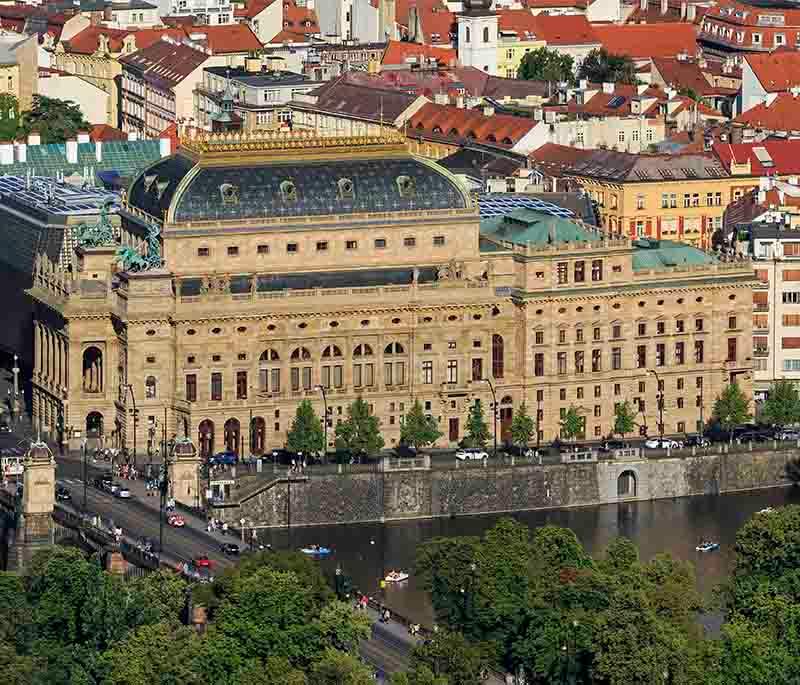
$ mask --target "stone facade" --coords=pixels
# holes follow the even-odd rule
[[[379,473],[335,474],[292,480],[289,489],[285,478],[278,478],[244,499],[238,505],[215,509],[215,515],[235,525],[245,516],[248,527],[285,527],[287,522],[286,496],[291,496],[291,525],[342,524],[497,513],[541,509],[561,508],[721,493],[787,485],[783,472],[787,460],[800,457],[800,449],[729,454],[721,453],[683,458],[646,459],[630,461],[605,461],[575,465],[515,466]]]

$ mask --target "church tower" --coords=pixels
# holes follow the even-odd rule
[[[491,75],[497,75],[498,17],[497,13],[492,9],[493,0],[463,0],[464,11],[457,16],[458,32],[458,40],[457,45],[459,62],[464,66],[471,66],[481,70]]]

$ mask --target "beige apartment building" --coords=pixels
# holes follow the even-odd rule
[[[118,264],[115,245],[78,249],[72,275],[41,268],[33,290],[37,321],[37,379],[56,372],[64,386],[62,410],[73,433],[105,437],[107,444],[131,444],[133,397],[141,416],[136,428],[139,447],[145,444],[151,427],[166,420],[167,435],[189,435],[204,455],[225,449],[257,454],[283,444],[299,401],[308,397],[322,415],[322,386],[333,426],[345,416],[348,404],[361,395],[380,419],[387,446],[398,443],[403,416],[417,398],[440,425],[442,447],[462,440],[470,404],[482,399],[490,426],[493,391],[496,397],[500,438],[507,438],[512,418],[523,402],[539,417],[540,440],[549,441],[558,436],[561,416],[573,405],[584,415],[587,439],[610,434],[616,402],[635,402],[642,432],[658,433],[658,387],[664,396],[664,431],[670,433],[694,431],[698,420],[709,417],[714,398],[732,378],[751,391],[753,270],[750,262],[722,262],[691,246],[613,236],[593,227],[526,210],[481,221],[476,205],[455,177],[436,163],[411,155],[400,132],[348,137],[296,132],[204,135],[186,140],[177,154],[153,164],[131,185],[121,212],[123,243],[137,246],[150,232],[149,253],[162,267],[138,272]]]

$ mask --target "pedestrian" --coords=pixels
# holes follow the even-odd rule
[[[227,536],[228,530],[228,526],[227,522],[224,522],[222,525],[222,534],[226,536]]]

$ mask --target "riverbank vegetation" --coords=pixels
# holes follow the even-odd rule
[[[696,588],[692,564],[660,555],[646,562],[640,559],[635,544],[623,537],[611,541],[601,559],[591,559],[570,529],[547,526],[533,530],[506,518],[481,537],[435,538],[418,549],[417,572],[429,590],[439,625],[450,641],[461,635],[470,651],[452,665],[453,657],[418,654],[411,674],[400,677],[397,685],[440,682],[447,685],[478,685],[483,669],[493,668],[522,676],[529,685],[573,684],[578,685],[764,685],[800,683],[800,507],[792,506],[756,514],[737,534],[735,572],[718,594],[726,609],[726,620],[719,635],[705,635],[697,614],[706,608]]]

